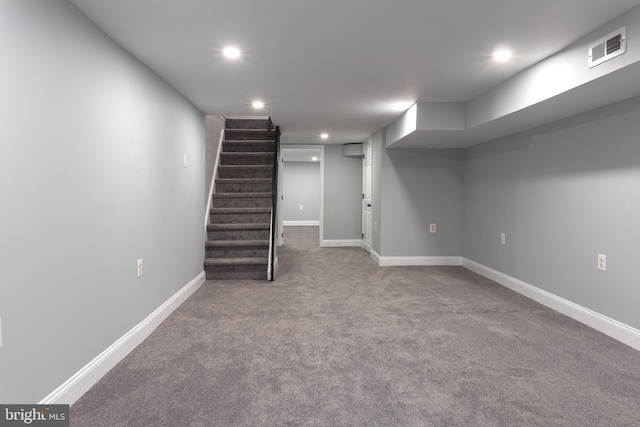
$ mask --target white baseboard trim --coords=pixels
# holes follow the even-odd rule
[[[320,222],[318,221],[283,221],[283,226],[319,226]]]
[[[371,248],[370,256],[376,263],[377,264],[380,266],[380,261],[381,257],[377,252],[372,249]]]
[[[381,256],[376,253],[374,260],[377,260],[379,266],[461,266],[461,257],[455,256]],[[376,252],[372,251],[372,255]]]
[[[548,292],[515,278],[468,259],[462,257],[462,266],[494,281],[516,292],[534,300],[556,311],[574,319],[615,339],[635,349],[640,351],[640,330],[634,328]]]
[[[204,270],[195,278],[159,307],[145,319],[124,335],[40,402],[39,404],[72,404],[77,400],[94,385],[118,363],[154,331],[161,323],[205,282],[206,278]]]
[[[361,247],[362,245],[360,239],[347,239],[345,240],[322,240],[320,244],[321,247]]]

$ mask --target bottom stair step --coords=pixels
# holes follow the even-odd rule
[[[269,240],[209,240],[205,242],[205,258],[268,258],[269,244]]]
[[[268,258],[256,257],[248,258],[205,258],[204,265],[207,280],[267,280],[267,276]]]
[[[245,258],[206,258],[204,261],[204,266],[225,266],[240,265],[244,266],[251,265],[268,265],[268,258],[256,257],[247,257]]]

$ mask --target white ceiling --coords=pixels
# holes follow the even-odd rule
[[[403,110],[393,110],[392,103],[403,102],[405,108],[417,101],[440,102],[466,101],[556,52],[639,4],[640,0],[371,0],[232,0],[223,2],[210,0],[70,0],[116,41],[156,72],[206,114],[235,115],[268,114],[282,130],[282,142],[286,144],[305,144],[361,142],[377,130],[391,123]],[[508,64],[497,64],[490,60],[491,51],[500,46],[511,47],[517,56]],[[220,52],[228,44],[243,49],[243,58],[233,62],[225,59]],[[255,113],[249,104],[256,99],[264,100],[267,108]],[[319,140],[322,132],[330,133],[329,140]]]

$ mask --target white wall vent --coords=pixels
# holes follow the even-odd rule
[[[593,43],[589,45],[589,69],[618,56],[626,52],[626,27],[622,27],[622,28]]]

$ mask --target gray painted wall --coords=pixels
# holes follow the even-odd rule
[[[342,145],[324,145],[324,193],[323,240],[345,240],[360,239],[362,231],[362,160],[342,156]]]
[[[204,184],[205,198],[205,206],[208,202],[209,192],[212,181],[214,178],[213,174],[214,170],[215,162],[217,155],[218,147],[220,140],[220,135],[225,126],[225,120],[219,116],[209,115],[205,117],[205,180]]]
[[[640,192],[640,97],[524,133],[485,144],[466,150],[464,161],[465,195],[465,223],[464,256],[535,286],[636,328],[640,328],[640,289],[636,264],[640,258]],[[597,270],[597,254],[607,254],[608,270],[604,272]],[[506,245],[500,245],[500,232],[506,233]]]
[[[122,49],[66,0],[28,1],[3,1],[0,17],[0,40],[4,40],[0,84],[1,149],[0,160],[1,237],[0,302],[4,344],[0,352],[0,403],[37,403],[145,318],[201,272],[204,253],[204,116],[144,65]],[[136,259],[143,258],[144,276],[136,279]],[[189,167],[183,168],[183,155],[188,154]]]
[[[320,170],[319,163],[315,162],[286,162],[285,160],[283,170],[283,191],[284,199],[282,203],[283,207],[282,216],[283,221],[320,221]],[[299,210],[299,205],[303,205],[303,211]]]
[[[381,160],[380,180],[381,186],[380,256],[460,256],[462,252],[463,232],[462,228],[463,220],[462,152],[458,150],[407,150],[387,149],[383,143],[380,150]],[[429,226],[432,222],[437,225],[437,233],[429,233]],[[379,145],[374,137],[375,145]]]
[[[383,226],[382,217],[382,151],[386,146],[386,130],[383,128],[372,135],[372,200],[372,219],[373,223],[372,236],[372,250],[379,254],[381,253],[381,230]]]

